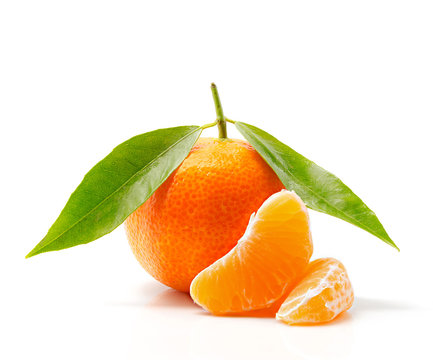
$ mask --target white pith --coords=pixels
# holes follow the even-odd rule
[[[333,263],[335,264],[328,264],[325,276],[320,281],[318,285],[310,288],[304,293],[298,296],[286,300],[282,305],[276,316],[277,319],[289,323],[301,323],[315,322],[319,321],[318,313],[314,311],[307,317],[303,316],[302,319],[296,319],[292,316],[303,306],[307,307],[304,311],[308,308],[308,302],[312,300],[315,296],[319,296],[327,288],[331,289],[331,295],[332,300],[324,302],[323,306],[328,312],[326,321],[331,320],[351,306],[353,299],[353,291],[347,273],[342,265]],[[308,282],[315,278],[314,274],[317,270],[306,277],[304,281]],[[296,288],[292,291],[296,292]],[[292,308],[289,307],[293,304]]]

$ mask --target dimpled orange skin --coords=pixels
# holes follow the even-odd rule
[[[199,272],[213,263],[232,249],[243,234],[251,216],[270,195],[281,190],[284,186],[273,171],[247,141],[233,139],[225,139],[201,138],[196,143],[188,156],[181,165],[154,193],[145,203],[127,218],[125,225],[128,239],[134,255],[147,272],[163,284],[184,292],[189,292],[190,283]]]

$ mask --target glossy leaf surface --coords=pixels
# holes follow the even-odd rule
[[[274,170],[287,189],[293,190],[299,195],[309,208],[340,218],[369,232],[393,247],[398,248],[388,235],[384,228],[373,211],[337,177],[314,163],[284,144],[268,133],[254,126],[241,122],[235,122],[236,127],[239,131],[251,144]]]
[[[91,169],[85,176],[81,183],[73,193],[59,216],[40,243],[26,257],[30,257],[43,252],[63,249],[93,241],[110,232],[118,226],[134,211],[149,198],[152,194],[184,160],[203,130],[197,126],[181,126],[171,128],[161,129],[136,136],[119,145],[106,157]]]

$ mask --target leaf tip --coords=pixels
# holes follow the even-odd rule
[[[388,236],[385,242],[389,245],[391,246],[399,252],[400,252],[400,249]],[[380,239],[384,240],[383,238]]]
[[[32,257],[40,253],[39,248],[38,250],[38,246],[37,246],[31,250],[25,257],[25,259],[31,258]]]

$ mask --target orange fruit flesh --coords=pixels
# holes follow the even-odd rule
[[[299,276],[303,274],[311,256],[313,247],[311,238],[307,208],[300,198],[293,192],[283,190],[269,197],[261,206],[256,215],[252,215],[248,226],[244,234],[235,247],[227,254],[199,273],[191,283],[190,292],[191,296],[195,302],[213,314],[219,314],[240,313],[246,311],[268,308],[285,293],[295,286]]]
[[[291,291],[289,296],[285,299],[276,315],[276,318],[288,324],[308,324],[326,322],[331,321],[341,313],[347,310],[352,306],[354,298],[354,293],[346,269],[340,261],[332,258],[321,258],[310,263],[307,268],[305,275],[295,288]]]
[[[247,226],[251,213],[255,212],[268,197],[284,188],[277,175],[249,143],[244,140],[200,138],[184,161],[141,207],[129,216],[125,222],[126,233],[133,253],[144,269],[156,279],[166,285],[181,291],[188,292],[193,278],[202,270],[229,252],[236,244]]]

